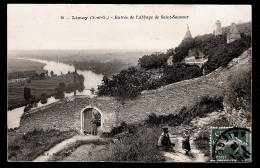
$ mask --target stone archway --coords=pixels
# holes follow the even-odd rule
[[[86,110],[91,109],[95,109],[99,114],[100,112],[101,118],[101,127],[100,125],[102,131],[103,129],[103,118],[102,114],[103,115],[101,111],[101,110],[96,107],[90,106],[86,106],[88,107],[83,108],[80,113],[81,115],[80,119],[81,119],[80,123],[81,121],[80,127],[81,125],[80,132],[82,134],[84,134],[85,122],[84,123],[85,116],[83,115],[86,115]]]

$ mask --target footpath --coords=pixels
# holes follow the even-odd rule
[[[89,135],[89,133],[86,137],[86,135],[77,135],[63,141],[50,149],[40,156],[36,158],[36,159],[32,161],[35,162],[47,162],[53,154],[57,152],[74,143],[79,140],[94,140],[101,139],[101,138],[98,134],[98,136]]]
[[[174,150],[176,151],[174,152],[163,152],[164,155],[166,159],[166,162],[207,162],[209,159],[209,157],[204,155],[204,153],[195,147],[194,141],[198,135],[199,132],[207,125],[213,122],[217,119],[224,115],[224,112],[213,112],[211,113],[206,115],[205,117],[201,118],[196,118],[191,121],[191,127],[195,127],[196,125],[196,129],[193,129],[190,136],[190,142],[191,150],[189,154],[190,155],[185,155],[185,151],[182,148],[182,136],[181,134],[175,135],[172,136],[171,139],[175,144]]]

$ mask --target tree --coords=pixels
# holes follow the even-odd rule
[[[24,98],[27,102],[31,96],[31,88],[24,87]]]
[[[45,77],[45,73],[41,73],[40,75],[42,78]]]
[[[77,77],[75,73],[74,76],[74,82],[76,82]]]
[[[31,110],[32,106],[33,105],[29,104],[25,106],[24,111],[25,112]]]
[[[166,66],[167,60],[169,57],[169,55],[162,53],[154,53],[150,55],[145,55],[141,58],[139,58],[138,63],[142,68],[148,69],[159,68],[163,66]]]
[[[79,75],[78,77],[78,81],[81,83],[85,83],[84,82],[85,79],[83,75]]]
[[[46,104],[47,102],[48,96],[49,95],[45,92],[41,94],[41,99],[40,97],[41,101],[42,104]]]
[[[63,82],[61,83],[59,83],[59,87],[64,90],[66,86],[67,85]]]
[[[65,97],[64,93],[66,86],[64,82],[58,84],[60,85],[56,88],[55,89],[56,92],[55,97],[57,99],[61,99],[61,100]]]
[[[126,99],[133,99],[140,95],[141,91],[145,89],[146,83],[148,80],[150,76],[146,73],[143,71],[139,71],[135,68],[134,67],[130,67],[130,68],[120,71],[120,73],[112,77],[112,80],[111,80],[104,76],[102,85],[98,88],[99,92],[97,93],[100,95],[104,95],[113,96],[119,98],[122,102]]]
[[[176,53],[174,48],[171,48],[167,50],[166,54],[170,56],[175,54]]]
[[[167,66],[166,69],[165,69],[161,80],[166,84],[174,83],[180,81],[197,77],[204,75],[202,73],[202,69],[197,65],[191,65],[183,63],[175,63],[171,66]]]

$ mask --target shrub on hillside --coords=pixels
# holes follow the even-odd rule
[[[162,53],[154,53],[150,55],[145,55],[141,58],[139,58],[138,63],[142,68],[149,69],[159,68],[163,66],[166,66],[167,60],[169,56],[169,55]]]
[[[149,78],[149,75],[143,71],[139,71],[135,68],[134,67],[130,67],[130,68],[122,70],[120,73],[114,76],[110,79],[105,76],[104,76],[102,81],[103,81],[102,85],[98,88],[98,95],[114,96],[115,97],[119,98],[119,100],[132,99],[136,98],[139,94],[140,96],[141,91],[145,89],[145,84]]]
[[[198,65],[191,65],[183,63],[175,63],[171,66],[167,66],[165,69],[161,80],[165,83],[167,84],[174,83],[180,81],[189,79],[198,77],[203,75],[202,70]]]
[[[177,63],[183,61],[183,59],[189,55],[192,51],[195,51],[192,55],[196,56],[198,52],[205,56],[206,57],[208,57],[208,61],[203,65],[206,75],[221,66],[226,66],[232,59],[237,57],[242,54],[245,50],[251,47],[251,36],[242,34],[240,40],[237,40],[231,43],[227,43],[226,40],[226,33],[221,36],[214,36],[214,34],[206,34],[201,36],[197,36],[194,38],[188,38],[182,41],[179,45],[179,46],[168,50],[166,55],[172,55],[173,57],[173,63]]]
[[[145,89],[147,90],[151,90],[156,89],[164,85],[166,85],[164,81],[161,80],[161,78],[156,79],[150,78],[145,85]]]
[[[209,156],[210,154],[210,127],[226,127],[230,126],[229,123],[229,122],[225,117],[221,117],[220,119],[215,120],[209,125],[204,126],[204,128],[199,131],[198,136],[194,141],[195,146],[204,153],[205,156]]]
[[[153,113],[148,116],[148,119],[145,120],[145,123],[151,126],[156,125],[167,124],[171,126],[177,126],[181,124],[189,124],[192,119],[196,117],[201,117],[205,116],[205,114],[218,110],[223,109],[223,104],[222,106],[223,98],[221,97],[214,97],[212,98],[208,96],[204,96],[206,97],[202,97],[193,107],[188,108],[184,107],[180,110],[178,114],[174,115],[175,114],[163,115],[157,116],[157,115]]]
[[[136,132],[138,128],[138,126],[133,124],[126,124],[123,120],[119,126],[115,127],[113,127],[111,131],[107,133],[105,133],[101,136],[108,137],[113,137],[113,136],[121,133],[125,131],[128,133],[132,134]]]
[[[251,47],[251,36],[244,35],[246,36],[242,36],[240,40],[237,40],[231,43],[226,44],[226,43],[220,45],[214,49],[213,50],[212,48],[213,52],[211,52],[208,58],[208,61],[204,64],[205,72],[206,74],[211,72],[221,66],[227,66],[230,61],[234,58],[238,57],[239,56],[246,50]]]
[[[25,106],[24,111],[25,112],[31,110],[32,106],[33,105],[29,104]]]
[[[252,99],[251,88],[252,72],[251,68],[246,68],[248,69],[242,69],[233,74],[229,76],[228,85],[225,97],[225,102],[232,107],[237,109],[241,108],[246,111],[249,112],[251,112],[252,106]]]
[[[47,93],[48,92],[43,92],[45,93],[42,93],[40,97],[41,101],[42,104],[46,104],[47,102],[47,100],[49,96]]]
[[[156,145],[158,140],[158,135],[162,134],[161,133],[161,128],[149,128],[144,126],[142,127],[138,127],[136,131],[132,134],[125,134],[119,137],[120,141],[120,143],[112,146],[108,149],[111,151],[111,155],[106,157],[108,157],[107,161],[108,160],[112,161],[141,162],[162,162],[166,161],[162,153],[156,149]]]

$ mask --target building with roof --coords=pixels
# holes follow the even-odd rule
[[[184,39],[188,38],[192,38],[191,31],[190,33],[189,26],[187,24],[187,29],[186,33],[184,37]]]
[[[214,32],[215,36],[222,35],[222,31],[221,24],[220,20],[217,20],[215,24],[216,26],[216,28]]]
[[[230,43],[236,40],[241,39],[241,34],[237,28],[236,24],[234,23],[232,23],[229,31],[227,35],[227,43]]]

